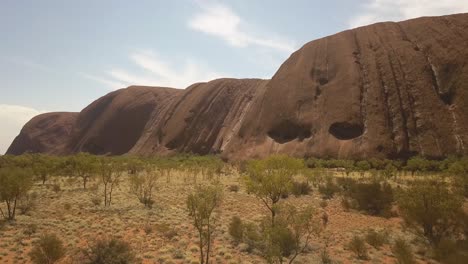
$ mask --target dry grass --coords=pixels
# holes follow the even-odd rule
[[[115,189],[112,206],[108,208],[93,203],[93,197],[100,197],[101,192],[96,181],[90,182],[88,190],[83,190],[79,181],[66,177],[54,178],[50,185],[35,185],[33,189],[38,195],[36,208],[27,215],[18,215],[16,222],[3,226],[0,230],[0,263],[29,263],[28,253],[33,242],[43,233],[55,233],[62,239],[67,250],[67,257],[60,263],[74,263],[73,258],[79,248],[85,247],[95,239],[101,237],[113,237],[121,238],[129,242],[143,263],[198,263],[198,238],[186,210],[186,197],[193,188],[193,179],[189,181],[184,173],[176,172],[171,177],[171,182],[167,183],[165,178],[159,179],[159,187],[155,194],[155,207],[146,210],[130,192],[127,178]],[[403,232],[400,218],[386,218],[368,216],[352,210],[347,212],[342,209],[340,197],[334,197],[323,209],[319,206],[321,199],[315,187],[311,195],[298,197],[289,196],[288,201],[298,205],[314,204],[320,214],[325,210],[329,219],[327,227],[320,237],[313,239],[307,253],[297,258],[296,263],[320,263],[321,251],[328,240],[328,254],[336,263],[360,263],[346,247],[353,236],[365,234],[369,229],[387,230],[391,239],[404,236],[408,242],[414,240],[410,234]],[[212,263],[266,263],[261,257],[253,253],[246,253],[241,244],[235,247],[228,233],[229,220],[234,216],[239,216],[244,221],[257,222],[267,213],[261,202],[253,196],[246,193],[238,175],[234,173],[220,178],[225,191],[215,234]],[[395,259],[391,252],[390,246],[385,245],[378,250],[369,246],[369,263],[394,263]],[[231,185],[239,185],[241,189],[237,192],[228,191]],[[197,184],[205,182],[200,175],[197,180]],[[424,262],[423,256],[416,255],[420,262]],[[60,191],[52,187],[60,185]]]

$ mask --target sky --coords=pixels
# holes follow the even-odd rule
[[[79,111],[98,98],[114,90],[132,85],[143,85],[173,87],[182,89],[195,82],[206,81],[222,77],[243,78],[271,78],[284,60],[307,42],[348,29],[381,21],[398,21],[416,17],[468,12],[468,1],[456,0],[330,0],[326,1],[310,0],[173,0],[138,0],[134,1],[120,0],[0,0],[0,135],[0,154],[4,153],[24,124],[37,114],[54,111]]]

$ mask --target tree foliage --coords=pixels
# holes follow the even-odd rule
[[[33,183],[32,178],[32,174],[31,170],[20,168],[11,168],[8,167],[0,169],[0,200],[4,202],[6,206],[6,213],[0,208],[0,212],[5,219],[12,220],[15,218],[17,205],[19,199],[26,195],[31,188]]]
[[[438,244],[444,238],[449,238],[454,235],[460,226],[459,222],[462,214],[463,196],[458,192],[450,190],[447,185],[442,182],[433,180],[425,180],[412,183],[410,187],[399,194],[398,201],[401,213],[406,222],[418,230],[421,230],[423,235],[433,244]]]
[[[285,156],[271,156],[262,160],[252,160],[247,166],[247,177],[245,177],[245,181],[248,192],[253,194],[260,199],[271,213],[271,219],[273,223],[275,219],[276,211],[275,205],[279,202],[281,198],[290,194],[292,190],[293,178],[298,172],[304,168],[303,160]]]
[[[213,232],[215,228],[214,221],[214,212],[217,207],[219,207],[222,200],[222,192],[219,186],[197,186],[194,192],[187,197],[187,207],[189,214],[192,218],[194,227],[197,229],[199,237],[200,261],[201,264],[208,264],[209,260],[213,236]]]

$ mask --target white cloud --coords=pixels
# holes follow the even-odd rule
[[[254,45],[282,52],[291,53],[297,50],[293,42],[278,37],[266,37],[246,29],[252,27],[240,18],[241,17],[228,7],[219,3],[211,4],[203,3],[200,5],[203,10],[188,21],[189,27],[193,29],[222,39],[231,45],[237,47],[246,47],[250,45]],[[272,33],[268,33],[268,36],[272,35]]]
[[[50,67],[43,64],[38,63],[29,59],[28,59],[21,57],[12,57],[8,59],[10,60],[9,61],[15,64],[19,65],[23,67],[29,67],[27,68],[38,70],[43,72],[52,73],[56,72],[56,70]]]
[[[363,9],[361,13],[351,19],[349,22],[350,28],[371,24],[376,22],[389,21],[397,21],[425,16],[431,16],[446,15],[456,13],[468,12],[468,1],[464,0],[437,0],[439,1],[431,0],[371,0],[363,5]]]
[[[135,65],[139,67],[138,73],[131,72],[125,69],[114,67],[106,72],[109,77],[96,77],[92,75],[88,75],[88,77],[100,82],[106,84],[110,87],[123,87],[131,85],[165,86],[165,87],[184,88],[196,82],[209,81],[218,78],[223,77],[223,75],[206,67],[200,63],[187,59],[179,66],[177,67],[159,57],[153,51],[140,51],[130,54],[129,58]]]
[[[39,114],[43,113],[43,111],[39,111],[35,109],[23,106],[15,105],[0,104],[0,124],[2,124],[2,129],[0,135],[0,153],[5,153],[8,148],[16,136],[17,136],[24,125],[26,123],[33,117]]]
[[[123,83],[96,76],[90,74],[82,73],[77,73],[81,76],[87,79],[91,80],[96,81],[105,85],[112,89],[117,89],[124,88],[126,85]]]

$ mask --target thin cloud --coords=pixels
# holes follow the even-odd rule
[[[44,111],[40,111],[29,107],[17,105],[0,104],[0,122],[2,125],[2,131],[0,134],[0,153],[5,153],[8,148],[21,129],[30,119],[39,114],[44,113]]]
[[[9,58],[9,60],[11,63],[32,69],[37,70],[44,72],[50,73],[54,73],[57,71],[56,70],[50,67],[43,64],[38,63],[32,60],[20,57],[11,57],[13,58]]]
[[[86,78],[99,82],[113,89],[116,89],[133,85],[160,86],[178,88],[185,88],[194,83],[208,81],[218,78],[222,78],[223,74],[216,72],[193,60],[187,59],[182,64],[177,64],[171,63],[161,58],[154,52],[150,50],[144,50],[131,53],[128,59],[138,68],[133,72],[120,67],[113,67],[105,72],[104,77],[83,73],[80,74]]]
[[[274,50],[281,52],[291,53],[296,50],[294,43],[279,37],[275,38],[267,37],[262,36],[246,29],[250,27],[243,19],[227,6],[218,3],[212,4],[202,3],[201,6],[202,10],[188,21],[188,25],[191,29],[220,38],[229,44],[236,47],[245,47],[253,45]],[[270,32],[268,35],[272,35]]]
[[[91,80],[96,81],[105,85],[111,89],[115,90],[116,89],[124,88],[126,85],[123,83],[116,81],[111,80],[104,78],[103,78],[89,74],[83,73],[79,73],[79,75],[87,79]]]
[[[397,21],[425,16],[433,16],[446,15],[456,13],[468,12],[468,1],[456,0],[441,0],[437,1],[431,0],[371,0],[362,6],[362,12],[360,13],[349,21],[349,26],[352,28],[383,21]]]

